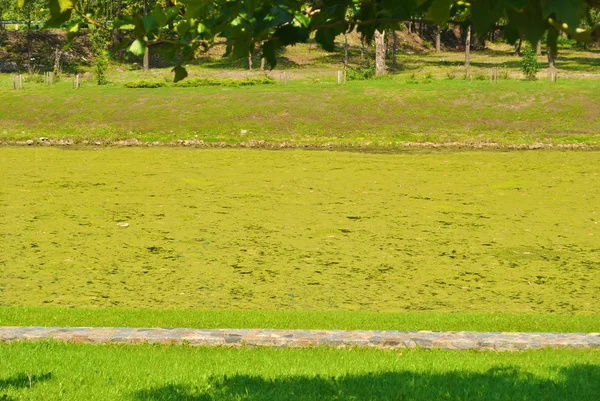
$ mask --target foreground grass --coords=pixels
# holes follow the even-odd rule
[[[340,311],[418,311],[500,313],[553,313],[598,315],[600,289],[598,239],[600,152],[493,153],[489,152],[441,153],[417,153],[394,155],[299,151],[277,152],[238,150],[132,149],[78,151],[0,148],[0,215],[0,303],[6,305],[235,310]]]
[[[197,328],[246,328],[367,330],[403,330],[517,332],[600,332],[600,315],[531,314],[487,313],[467,313],[405,312],[401,313],[352,311],[258,311],[240,310],[236,311],[218,310],[168,310],[104,308],[16,307],[0,307],[0,326],[118,327],[174,327]]]
[[[101,87],[90,84],[78,90],[72,90],[70,82],[63,81],[52,87],[32,83],[24,91],[12,91],[6,84],[0,91],[0,141],[14,141],[40,138],[69,138],[77,141],[109,141],[134,138],[144,141],[166,142],[191,139],[234,144],[263,141],[293,145],[358,145],[366,147],[392,147],[408,142],[448,142],[516,144],[575,144],[600,145],[600,80],[566,79],[552,85],[544,81],[502,80],[495,86],[486,81],[442,80],[428,80],[421,76],[414,80],[407,76],[364,82],[351,82],[343,86],[336,86],[333,75],[330,80],[294,80],[287,87],[280,84],[246,88],[181,88],[127,89],[118,84]]]
[[[436,400],[509,400],[514,401],[537,400],[596,400],[600,389],[600,352],[596,350],[547,350],[512,353],[427,351],[421,350],[386,351],[363,349],[255,349],[196,348],[181,346],[119,345],[90,345],[43,342],[0,344],[0,399],[7,400],[142,400],[146,401],[161,400],[267,400],[271,401],[338,400],[374,401],[403,400],[425,401]]]

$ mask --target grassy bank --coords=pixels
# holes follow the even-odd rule
[[[78,150],[0,148],[0,173],[3,178],[0,190],[0,266],[0,303],[5,305],[234,310],[343,311],[435,311],[439,312],[599,314],[598,223],[600,156],[598,152],[493,153],[489,152],[429,153],[390,155],[328,152],[158,149]]]
[[[413,400],[418,401],[441,400],[556,400],[575,399],[581,401],[595,400],[600,389],[600,353],[596,350],[548,350],[511,353],[451,352],[418,350],[388,351],[361,349],[235,349],[137,345],[133,346],[65,344],[45,342],[0,344],[0,398],[7,400],[25,399],[30,400],[156,400],[349,400],[364,401]]]
[[[600,332],[600,316],[596,315],[532,314],[482,313],[401,312],[329,311],[304,311],[196,310],[174,309],[166,310],[111,308],[10,307],[0,307],[0,326],[118,327],[249,328],[299,329],[382,330],[478,331],[533,332]]]
[[[343,86],[336,86],[333,80],[295,80],[285,87],[281,84],[242,88],[217,88],[213,87],[183,88],[129,89],[117,84],[101,87],[89,84],[78,90],[71,90],[71,81],[63,81],[51,87],[31,83],[24,91],[11,91],[7,85],[0,89],[0,141],[17,141],[44,137],[52,139],[68,138],[76,141],[110,141],[135,138],[144,141],[167,142],[192,139],[233,144],[264,141],[297,145],[359,145],[363,147],[390,147],[408,142],[446,142],[517,144],[575,144],[600,145],[600,81],[568,79],[553,85],[543,81],[502,80],[496,86],[484,81],[429,79],[402,75],[387,79],[349,83]]]

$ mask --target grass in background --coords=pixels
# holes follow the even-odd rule
[[[165,310],[143,309],[105,308],[15,307],[5,307],[0,307],[0,326],[111,327],[214,328],[251,328],[335,330],[400,330],[404,331],[423,330],[438,331],[571,332],[600,332],[600,315],[533,314],[481,313],[472,313],[404,312],[400,313],[353,311],[302,311],[194,310],[171,309]]]
[[[9,400],[25,399],[33,401],[49,399],[103,401],[121,400],[142,401],[260,400],[271,401],[337,400],[372,401],[408,400],[420,401],[445,400],[501,401],[561,400],[595,401],[600,391],[600,350],[544,350],[513,353],[428,351],[422,350],[385,351],[370,349],[342,349],[320,348],[311,349],[225,348],[196,348],[183,346],[109,345],[101,346],[42,342],[0,344],[0,399]]]
[[[0,303],[5,305],[40,306],[317,311],[406,311],[598,314],[600,288],[598,243],[600,152],[543,152],[522,153],[476,152],[452,153],[368,154],[339,152],[159,149],[77,150],[0,148],[0,240]]]
[[[517,144],[578,144],[600,145],[600,80],[562,80],[553,86],[545,82],[501,81],[495,86],[486,81],[442,80],[406,80],[401,78],[351,82],[343,86],[336,86],[332,75],[331,81],[316,83],[293,81],[286,87],[281,84],[239,88],[221,88],[209,87],[185,88],[128,89],[121,86],[85,86],[78,90],[72,90],[69,82],[61,82],[53,87],[35,86],[22,91],[0,90],[0,140],[12,141],[43,137],[52,138],[71,138],[76,141],[136,138],[140,140],[166,142],[182,139],[195,139],[211,142],[238,143],[252,141],[286,142],[297,145],[339,145],[358,144],[365,147],[390,147],[407,142],[451,142]]]

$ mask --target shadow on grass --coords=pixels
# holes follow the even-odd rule
[[[273,379],[266,379],[258,376],[238,375],[210,378],[207,383],[197,384],[174,384],[146,389],[133,394],[133,399],[137,401],[176,401],[254,400],[277,401],[329,400],[378,401],[403,400],[425,401],[438,400],[479,400],[483,401],[500,400],[522,401],[529,400],[595,400],[600,392],[600,366],[588,365],[577,365],[558,370],[553,379],[539,377],[512,367],[491,369],[483,373],[464,372],[458,371],[445,373],[395,372],[346,376],[292,376]]]
[[[52,372],[41,374],[35,374],[30,376],[26,373],[22,373],[11,376],[7,378],[0,378],[0,391],[4,389],[11,388],[21,389],[25,388],[29,388],[33,386],[37,383],[47,381],[52,379]],[[0,393],[0,401],[2,400],[1,395]]]
[[[0,401],[16,401],[17,399],[9,396],[2,391],[10,388],[17,389],[29,389],[30,387],[34,387],[36,383],[47,381],[52,379],[52,373],[48,372],[49,373],[29,375],[26,373],[22,373],[18,374],[5,378],[0,378]]]

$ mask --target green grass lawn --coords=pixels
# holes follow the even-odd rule
[[[23,92],[9,89],[7,77],[0,91],[0,142],[42,138],[70,138],[77,142],[88,140],[101,142],[135,138],[144,141],[167,142],[190,139],[234,144],[263,141],[296,146],[330,144],[334,146],[354,145],[367,148],[391,148],[409,142],[461,142],[466,145],[493,142],[506,146],[517,144],[584,144],[595,146],[600,145],[600,80],[582,79],[565,79],[554,85],[544,81],[501,80],[496,86],[488,82],[440,79],[427,80],[421,74],[414,81],[407,73],[387,79],[360,82],[354,81],[338,87],[333,78],[314,81],[306,79],[292,80],[287,87],[281,84],[244,88],[181,88],[129,89],[117,84],[99,87],[87,82],[80,90],[72,90],[70,81],[64,81],[48,88],[40,84],[28,84]]]
[[[335,400],[374,401],[407,400],[420,401],[443,400],[519,401],[532,400],[562,400],[595,401],[600,391],[600,350],[547,350],[512,353],[427,351],[423,350],[384,351],[369,349],[333,349],[199,348],[180,346],[120,345],[90,345],[43,342],[0,344],[0,400],[103,400],[162,401],[255,400],[276,401]]]
[[[427,311],[413,312],[323,311],[223,310],[167,309],[86,308],[1,306],[0,311],[0,326],[120,327],[205,328],[251,328],[337,330],[400,330],[404,331],[423,330],[435,331],[542,332],[600,332],[600,316],[587,314],[549,314],[513,313],[431,312]]]
[[[0,267],[0,304],[18,306],[54,306],[222,310],[441,312],[572,314],[597,316],[600,290],[598,239],[600,193],[597,187],[600,165],[598,152],[484,152],[369,154],[340,152],[158,149],[69,150],[0,148]]]

